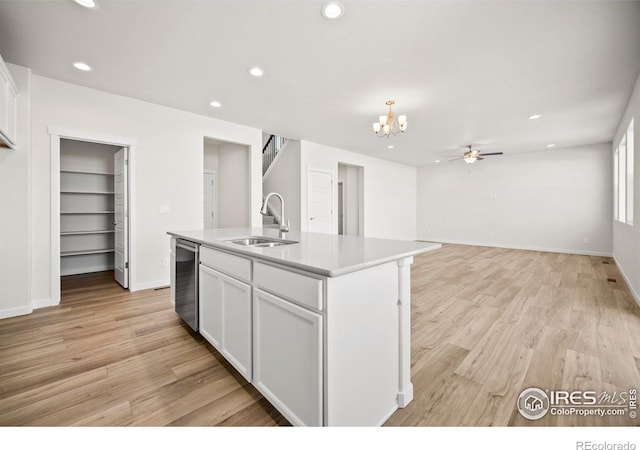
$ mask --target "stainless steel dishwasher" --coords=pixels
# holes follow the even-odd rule
[[[199,304],[198,286],[199,252],[199,245],[195,243],[177,238],[175,246],[175,270],[173,271],[174,277],[172,284],[175,291],[175,312],[195,331],[199,331],[199,320],[198,316]]]

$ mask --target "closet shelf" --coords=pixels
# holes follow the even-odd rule
[[[90,194],[109,195],[113,195],[116,194],[112,191],[90,191],[70,190],[60,190],[61,194]]]
[[[63,257],[83,255],[97,254],[108,253],[114,253],[116,249],[93,249],[91,250],[66,251],[64,251],[60,252],[60,256]]]
[[[60,170],[61,173],[82,174],[97,175],[110,176],[114,176],[114,174],[113,173],[109,173],[93,171],[89,171],[69,170]]]
[[[73,212],[62,212],[59,214],[64,215],[76,215],[95,214],[113,214],[116,212],[114,211],[75,211]]]
[[[61,236],[82,235],[100,234],[104,234],[115,233],[115,230],[90,230],[86,231],[69,231],[61,232],[60,234]]]

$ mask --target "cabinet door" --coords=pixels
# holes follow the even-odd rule
[[[222,281],[221,274],[205,266],[200,265],[199,274],[199,333],[218,350],[222,352]]]
[[[247,380],[251,382],[252,356],[252,313],[251,286],[245,283],[220,273],[222,284],[222,297],[223,319],[222,328],[223,332],[222,341],[222,353],[227,359]]]
[[[252,359],[251,355],[252,349],[252,319],[251,286],[200,264],[200,332],[247,380],[251,381]]]
[[[267,399],[294,425],[321,426],[323,421],[322,382],[322,316],[258,289],[254,289],[254,384]]]

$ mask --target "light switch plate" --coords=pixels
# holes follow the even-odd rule
[[[159,207],[159,211],[161,214],[165,214],[169,213],[170,209],[170,206],[167,204],[161,204]]]

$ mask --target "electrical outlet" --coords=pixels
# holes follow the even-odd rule
[[[169,258],[163,258],[163,261],[162,262],[164,267],[168,267],[169,265]]]
[[[590,239],[586,237],[583,239],[583,241],[586,245],[587,244],[590,242]]]

